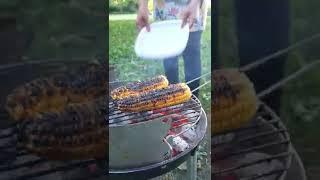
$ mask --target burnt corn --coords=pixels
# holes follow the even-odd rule
[[[64,109],[67,104],[74,103],[82,103],[98,97],[105,94],[108,86],[107,73],[101,66],[95,64],[91,64],[73,73],[65,74],[56,74],[51,77],[42,79],[36,79],[17,88],[7,97],[6,109],[11,116],[16,120],[20,120],[28,118],[34,118],[42,112],[58,112]]]
[[[158,109],[175,105],[183,103],[191,99],[192,94],[189,87],[184,83],[180,83],[178,84],[172,84],[164,88],[151,90],[146,92],[143,92],[136,96],[132,96],[130,97],[124,98],[116,102],[116,103],[121,111],[137,112]]]
[[[81,159],[104,158],[107,156],[108,139],[108,127],[105,121],[105,112],[107,101],[106,95],[108,86],[107,73],[102,67],[96,64],[89,64],[74,72],[54,75],[44,79],[36,79],[17,88],[7,97],[7,101],[6,108],[10,116],[17,121],[18,130],[19,143],[30,151],[38,155],[54,160],[76,160]]]
[[[212,112],[213,116],[212,125],[212,130],[211,134],[221,133],[227,131],[236,129],[248,124],[255,114],[257,106],[257,100],[256,95],[253,84],[251,82],[244,73],[239,72],[239,70],[235,69],[221,69],[213,72],[213,77]]]
[[[143,92],[147,92],[155,89],[159,89],[167,87],[169,83],[166,77],[162,75],[143,81],[139,81],[126,84],[128,85],[122,86],[121,86],[111,91],[111,97],[115,100],[119,100],[125,98],[129,96],[136,96]]]
[[[106,98],[100,98],[96,100],[88,103],[67,105],[65,109],[57,113],[45,113],[20,128],[20,133],[23,133],[23,137],[21,141],[28,150],[42,156],[52,159],[57,160],[99,158],[105,157],[107,153],[108,141],[108,130],[103,113],[97,113],[96,109],[103,106]]]

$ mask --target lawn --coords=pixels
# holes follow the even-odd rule
[[[131,81],[144,79],[150,77],[160,74],[164,74],[162,63],[162,61],[148,61],[137,58],[134,51],[134,44],[137,33],[135,25],[134,15],[109,15],[110,22],[109,23],[109,64],[115,67],[117,72],[119,73],[118,80],[131,80]],[[208,160],[210,156],[210,135],[209,132],[199,149],[198,157],[202,168],[199,170],[198,179],[210,179],[210,161]],[[202,61],[202,73],[204,74],[211,71],[211,29],[210,18],[208,18],[208,23],[206,29],[203,34],[202,41],[202,53],[201,57]],[[206,112],[210,115],[211,89],[211,84],[203,87],[200,92],[200,99]],[[162,179],[171,179],[172,177],[184,179],[185,171],[177,169],[173,172],[166,175]],[[179,68],[181,81],[184,79],[183,64],[181,59]],[[210,80],[210,77],[205,78],[201,81],[203,82]]]
[[[109,15],[109,21],[113,21],[126,20],[135,20],[136,18],[136,14],[111,14],[113,15]]]

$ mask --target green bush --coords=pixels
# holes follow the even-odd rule
[[[118,6],[111,4],[109,6],[109,13],[113,13],[120,12],[120,10],[119,6]]]

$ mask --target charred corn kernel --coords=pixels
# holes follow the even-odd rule
[[[213,116],[212,125],[212,134],[221,133],[227,131],[236,129],[241,127],[249,123],[254,116],[256,112],[257,104],[257,100],[255,91],[253,85],[246,75],[242,73],[235,69],[225,69],[221,70],[217,70],[213,72],[213,91],[212,112]]]
[[[128,97],[129,96],[138,96],[139,94],[140,93],[150,91],[155,89],[159,89],[167,87],[169,84],[169,83],[166,77],[162,75],[143,81],[139,81],[130,83],[125,86],[122,86],[117,88],[112,91],[111,92],[111,97],[115,100],[117,100]]]
[[[189,87],[185,84],[184,83],[180,83],[178,84],[173,84],[161,89],[155,89],[151,91],[141,93],[137,96],[131,96],[117,101],[117,104],[120,110],[125,111],[135,112],[151,110],[158,109],[175,105],[183,103],[191,99],[192,94]]]
[[[71,71],[70,73],[59,73],[46,78],[35,79],[16,88],[8,95],[5,107],[11,117],[15,120],[20,121],[24,119],[32,119],[44,112],[57,111],[61,111],[68,103],[81,103],[95,99],[99,96],[102,96],[107,90],[107,72],[99,65],[89,63],[75,71]]]

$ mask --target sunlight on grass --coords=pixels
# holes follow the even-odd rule
[[[135,20],[136,18],[136,14],[111,14],[113,15],[109,15],[109,20],[113,21],[124,20]]]

